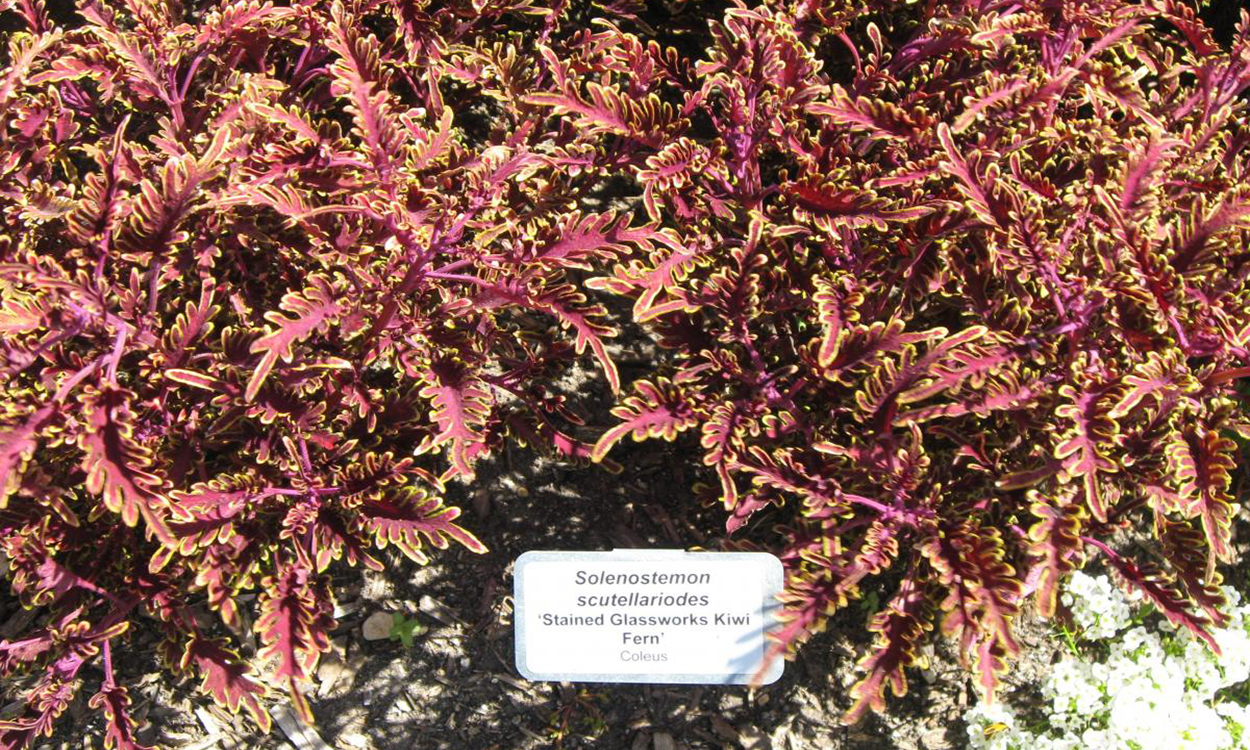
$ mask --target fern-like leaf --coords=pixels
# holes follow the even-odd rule
[[[104,746],[110,750],[155,750],[150,746],[140,744],[135,738],[135,725],[128,712],[132,702],[125,687],[114,684],[110,680],[94,695],[88,701],[88,706],[103,710],[105,718]]]
[[[658,147],[663,131],[667,130],[675,117],[672,107],[653,93],[634,101],[614,88],[591,81],[585,85],[590,99],[586,102],[579,96],[568,93],[544,92],[531,94],[525,98],[528,103],[549,107],[557,114],[575,115],[574,123],[588,135],[610,133],[632,137],[649,146]]]
[[[1151,186],[1151,178],[1170,151],[1183,145],[1181,141],[1170,138],[1157,138],[1151,137],[1147,141],[1143,152],[1126,169],[1122,182],[1119,204],[1119,208],[1128,216],[1140,214],[1144,208],[1143,201]]]
[[[56,413],[56,406],[49,404],[36,410],[18,424],[8,427],[0,435],[0,509],[6,507],[9,497],[20,486],[23,474],[38,445],[38,437],[44,426],[48,424]]]
[[[484,444],[485,437],[481,431],[490,412],[492,401],[481,380],[462,362],[452,359],[443,359],[432,363],[427,378],[428,384],[420,390],[419,395],[428,400],[433,408],[431,418],[439,428],[439,433],[420,447],[423,451],[450,443],[449,457],[456,473],[471,478],[473,474],[471,457],[475,450]]]
[[[722,503],[726,510],[734,510],[738,501],[738,491],[730,470],[743,447],[742,434],[753,427],[747,417],[747,409],[739,401],[729,401],[716,406],[702,426],[701,444],[705,451],[703,460],[705,465],[714,466],[722,488]]]
[[[264,686],[251,677],[251,670],[237,654],[217,641],[196,636],[188,642],[181,657],[179,668],[186,672],[193,664],[202,676],[201,690],[211,696],[218,704],[232,712],[237,712],[242,706],[264,732],[269,732],[271,719],[262,702],[266,692]]]
[[[380,549],[392,544],[416,563],[425,564],[429,560],[422,548],[422,538],[437,549],[446,549],[451,541],[455,541],[474,553],[483,554],[488,550],[474,535],[454,522],[460,515],[460,508],[444,506],[439,498],[430,495],[421,490],[410,487],[367,500],[360,507],[366,529],[374,535]]]
[[[827,367],[837,358],[844,336],[848,333],[850,326],[856,324],[860,320],[859,306],[863,304],[864,296],[849,274],[842,274],[831,280],[817,279],[815,283],[816,293],[814,297],[823,334],[818,354],[818,363],[823,367]]]
[[[592,455],[593,460],[601,461],[612,447],[630,433],[636,441],[657,437],[670,441],[678,434],[698,424],[698,417],[681,390],[669,379],[660,376],[655,382],[641,380],[634,383],[634,394],[623,399],[621,405],[612,409],[612,414],[623,421],[603,434],[596,443]]]
[[[649,249],[658,233],[654,228],[645,226],[630,228],[628,215],[617,217],[613,211],[603,213],[583,216],[578,212],[573,212],[563,219],[556,228],[553,240],[542,244],[523,256],[523,260],[564,267],[589,269],[588,261],[593,258],[613,258],[622,253],[628,252],[632,243]]]
[[[1107,510],[1103,496],[1100,475],[1118,472],[1118,465],[1108,457],[1108,448],[1117,430],[1117,424],[1109,418],[1103,400],[1104,392],[1094,389],[1078,392],[1070,383],[1059,387],[1059,393],[1070,402],[1056,408],[1056,416],[1070,421],[1071,427],[1061,435],[1061,440],[1054,450],[1054,457],[1064,463],[1060,481],[1081,478],[1090,511],[1096,519],[1103,522],[1107,521]]]
[[[329,632],[334,622],[331,614],[333,607],[326,582],[303,565],[295,563],[286,565],[263,581],[260,603],[261,614],[254,625],[263,645],[257,654],[260,659],[276,658],[274,677],[287,685],[294,706],[307,723],[313,723],[311,712],[297,685],[299,681],[311,679],[321,654],[330,648]]]
[[[330,88],[333,95],[345,98],[354,117],[356,131],[361,137],[376,170],[384,180],[388,179],[394,167],[394,159],[400,150],[399,127],[390,110],[387,82],[379,66],[379,42],[375,36],[362,37],[340,2],[336,0],[331,7],[330,37],[326,41],[328,48],[339,56],[330,69],[334,77]]]
[[[99,389],[86,389],[81,399],[88,430],[79,438],[85,452],[83,467],[86,473],[85,487],[89,493],[100,495],[107,509],[119,514],[127,525],[135,526],[142,515],[148,527],[162,542],[169,543],[173,539],[160,511],[165,502],[159,494],[161,480],[150,471],[151,454],[133,439],[133,416],[129,408],[133,392],[110,386]]]
[[[559,320],[561,326],[569,328],[576,332],[575,349],[579,354],[590,348],[599,364],[613,393],[619,392],[620,387],[619,373],[616,366],[609,354],[603,339],[615,335],[615,330],[601,322],[606,316],[606,311],[601,304],[587,304],[586,296],[571,284],[559,284],[530,297],[530,305],[535,309],[552,314]]]
[[[928,613],[929,603],[914,581],[906,578],[901,585],[900,590],[884,609],[873,616],[867,630],[878,634],[871,649],[859,664],[859,669],[868,673],[850,689],[854,704],[843,714],[842,721],[846,725],[856,723],[869,709],[880,711],[885,708],[885,693],[887,689],[897,697],[905,696],[908,684],[904,668],[924,662],[924,658],[919,651],[919,641],[932,627]]]
[[[1050,499],[1031,489],[1029,494],[1031,512],[1038,519],[1028,530],[1029,551],[1037,561],[1028,578],[1036,581],[1036,601],[1039,614],[1047,619],[1053,617],[1056,611],[1061,582],[1072,571],[1081,566],[1083,546],[1080,536],[1088,516],[1084,506],[1068,497]]]
[[[1195,392],[1199,386],[1197,380],[1186,371],[1177,351],[1174,350],[1166,354],[1155,352],[1148,352],[1146,360],[1135,367],[1133,373],[1124,377],[1125,393],[1108,412],[1107,416],[1113,419],[1122,419],[1134,413],[1148,397],[1157,402],[1176,392]]]
[[[1161,544],[1162,551],[1184,592],[1200,606],[1216,627],[1224,628],[1230,617],[1225,613],[1227,601],[1220,587],[1223,577],[1217,570],[1211,570],[1210,557],[1203,551],[1209,547],[1203,531],[1194,527],[1188,522],[1171,522],[1161,514],[1156,514],[1156,534]]]
[[[1007,215],[1007,211],[994,195],[997,182],[998,166],[991,163],[986,169],[984,175],[978,173],[981,157],[966,158],[957,146],[950,129],[944,122],[937,127],[937,134],[946,156],[943,168],[957,179],[956,188],[964,197],[968,206],[980,221],[991,227],[1007,227],[1012,224]]]
[[[908,141],[932,125],[931,117],[922,112],[908,113],[891,102],[864,96],[851,96],[841,85],[835,84],[831,87],[830,100],[814,102],[808,105],[807,110],[814,114],[826,116],[835,123],[866,133],[875,138],[889,140]]]
[[[1139,565],[1123,557],[1108,555],[1108,562],[1128,586],[1141,592],[1150,603],[1174,625],[1188,629],[1193,635],[1203,640],[1217,655],[1221,653],[1219,646],[1210,631],[1210,622],[1205,616],[1192,612],[1182,593],[1177,590],[1174,580],[1155,564],[1150,561]]]
[[[921,218],[933,210],[925,206],[895,206],[891,201],[878,197],[874,191],[865,188],[847,187],[835,188],[829,185],[798,182],[785,186],[784,190],[794,201],[798,219],[809,218],[817,228],[832,234],[842,227],[850,228],[871,227],[881,231],[886,230],[888,222],[903,222]]]
[[[1234,558],[1231,540],[1231,527],[1234,500],[1229,491],[1231,480],[1230,470],[1235,468],[1236,443],[1211,431],[1186,430],[1167,446],[1173,476],[1178,483],[1177,490],[1181,510],[1188,518],[1200,518],[1213,559],[1210,568],[1214,568],[1214,559],[1230,563]]]
[[[246,401],[252,401],[278,361],[291,362],[294,356],[294,346],[320,330],[326,330],[346,309],[338,299],[339,294],[325,276],[313,275],[310,279],[310,286],[300,293],[286,293],[280,304],[281,309],[293,314],[293,318],[276,311],[267,312],[264,318],[274,325],[268,328],[268,333],[251,344],[250,352],[263,354],[247,385],[244,396]]]
[[[686,138],[679,138],[666,145],[659,152],[645,159],[645,168],[639,170],[637,176],[644,189],[643,202],[652,221],[659,222],[661,218],[659,196],[681,188],[694,182],[701,171],[708,166],[711,156],[708,149]]]

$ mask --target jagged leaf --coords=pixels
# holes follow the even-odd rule
[[[415,488],[408,488],[391,493],[365,501],[361,507],[365,528],[373,534],[380,549],[392,543],[412,560],[420,564],[428,563],[428,558],[422,550],[422,538],[437,549],[446,549],[451,541],[456,541],[474,553],[484,553],[488,550],[475,536],[454,522],[460,515],[460,508],[444,506],[440,499]]]
[[[456,472],[467,477],[473,476],[470,457],[475,449],[484,443],[485,438],[482,432],[492,401],[482,382],[463,362],[444,358],[431,364],[427,380],[429,384],[420,389],[420,396],[429,400],[433,410],[430,416],[440,430],[428,447],[436,447],[450,443],[449,457]]]
[[[263,686],[251,677],[251,670],[236,653],[215,640],[197,637],[188,641],[182,654],[179,668],[185,671],[193,665],[202,676],[201,690],[211,695],[217,703],[234,713],[243,707],[264,732],[268,732],[271,725],[271,719],[262,702],[266,692]]]
[[[284,296],[280,305],[281,309],[293,314],[293,318],[276,311],[266,312],[265,317],[272,325],[264,336],[251,343],[250,352],[263,354],[250,379],[244,394],[245,400],[252,401],[278,361],[291,362],[294,357],[294,346],[319,331],[328,328],[345,310],[330,280],[320,274],[309,278],[310,286],[300,293],[291,292]]]
[[[661,377],[653,381],[641,380],[634,383],[634,395],[624,397],[621,405],[614,408],[611,413],[623,421],[602,435],[595,445],[592,457],[595,461],[601,461],[612,447],[627,435],[632,435],[636,441],[651,437],[661,437],[671,442],[678,434],[698,423],[698,417],[692,406],[684,399],[680,389],[666,378]]]

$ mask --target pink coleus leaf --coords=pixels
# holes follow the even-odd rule
[[[454,522],[460,515],[460,508],[444,506],[440,499],[416,488],[408,487],[366,500],[360,507],[364,528],[373,534],[380,549],[392,543],[408,557],[421,565],[429,561],[422,549],[424,540],[437,549],[446,549],[451,541],[455,541],[471,551],[480,554],[488,549],[471,533]]]
[[[22,473],[38,445],[38,434],[56,413],[56,406],[49,404],[39,408],[16,424],[5,428],[0,434],[0,508],[5,507],[11,493],[15,492],[21,483]]]
[[[976,343],[987,331],[982,326],[972,326],[943,342],[925,358],[933,363],[919,382],[899,394],[897,403],[906,404],[923,400],[964,385],[974,392],[981,390],[988,375],[1017,358],[1006,347],[992,341]]]
[[[1184,274],[1201,259],[1207,257],[1210,243],[1213,238],[1226,231],[1250,227],[1250,189],[1240,185],[1223,196],[1217,206],[1204,214],[1194,217],[1193,225],[1177,237],[1174,243],[1176,247],[1171,263],[1177,274]]]
[[[879,711],[884,709],[884,696],[887,688],[896,696],[905,695],[908,689],[904,668],[923,661],[924,657],[918,652],[919,640],[925,632],[932,629],[928,614],[928,601],[909,578],[903,582],[901,589],[882,611],[873,616],[868,629],[877,634],[873,647],[860,663],[859,668],[867,672],[866,676],[854,685],[851,691],[854,701],[843,717],[843,723],[853,723],[871,708]]]
[[[1189,374],[1184,364],[1179,361],[1178,351],[1165,354],[1149,352],[1145,361],[1136,366],[1131,374],[1125,376],[1123,380],[1126,389],[1124,394],[1108,412],[1108,416],[1114,419],[1124,419],[1139,409],[1148,398],[1155,402],[1177,393],[1192,392],[1198,388],[1197,380]]]
[[[1183,595],[1177,589],[1173,580],[1152,562],[1138,564],[1124,557],[1107,555],[1106,559],[1128,586],[1141,592],[1150,603],[1174,625],[1188,629],[1193,635],[1203,640],[1217,655],[1221,653],[1218,644],[1210,631],[1210,621],[1201,614],[1194,613]]]
[[[817,227],[831,233],[840,227],[871,227],[885,231],[888,222],[900,222],[914,220],[931,213],[932,209],[926,206],[893,206],[891,202],[878,197],[874,191],[853,187],[842,187],[836,188],[826,185],[797,182],[785,185],[784,192],[791,196],[799,210],[795,214],[800,218],[810,217]]]
[[[996,631],[990,631],[979,641],[975,649],[976,659],[976,667],[982,694],[986,703],[994,701],[996,693],[1001,684],[1001,676],[1008,671],[1007,657],[1015,652],[1006,646],[1000,633]]]
[[[956,144],[950,129],[945,123],[939,123],[937,130],[938,137],[946,156],[946,161],[942,164],[942,168],[957,178],[956,189],[966,198],[967,204],[980,221],[990,226],[1005,226],[1009,224],[1003,207],[994,195],[994,181],[978,173],[979,162],[965,157],[963,153]],[[996,172],[996,167],[992,165],[986,173]]]
[[[0,722],[0,750],[28,750],[39,737],[51,737],[57,720],[67,709],[77,693],[78,680],[64,680],[50,676],[46,676],[27,697],[25,713],[17,718]]]
[[[1039,614],[1047,618],[1053,617],[1057,608],[1059,591],[1063,579],[1081,564],[1083,546],[1079,538],[1089,515],[1080,502],[1073,502],[1070,489],[1068,494],[1052,499],[1046,498],[1036,491],[1030,491],[1031,513],[1038,519],[1028,530],[1029,551],[1036,561],[1029,577],[1036,582],[1036,601]]]
[[[614,408],[611,413],[624,421],[603,434],[596,443],[592,456],[595,461],[601,461],[613,446],[627,435],[633,434],[635,441],[650,437],[660,437],[672,441],[678,433],[697,425],[699,419],[692,405],[686,400],[681,391],[669,379],[661,377],[652,382],[645,380],[636,381],[633,387],[635,394],[624,398],[621,405]]]
[[[129,710],[132,702],[125,687],[107,682],[88,702],[89,706],[102,710],[105,717],[105,727],[104,746],[110,750],[154,750],[151,746],[140,744],[135,737],[136,725],[130,717]]]
[[[711,412],[702,426],[701,444],[705,451],[703,463],[714,467],[721,484],[721,499],[725,510],[733,510],[738,503],[738,490],[730,470],[743,447],[743,433],[757,428],[748,420],[748,410],[743,403],[736,401],[718,404]]]
[[[867,133],[872,137],[889,140],[908,141],[932,124],[930,118],[923,113],[908,113],[891,101],[864,96],[852,96],[841,85],[835,84],[831,87],[829,99],[810,103],[807,108],[811,113],[828,117],[834,123]]]
[[[79,439],[85,451],[83,467],[87,475],[85,485],[88,492],[100,495],[107,509],[119,514],[127,525],[134,526],[141,515],[150,530],[165,543],[172,538],[161,512],[167,503],[159,493],[160,479],[150,471],[151,455],[133,437],[133,415],[129,409],[133,392],[107,385],[99,389],[91,388],[84,390],[81,398],[87,430]]]
[[[182,655],[179,668],[185,671],[193,665],[203,677],[201,690],[211,695],[217,703],[232,712],[237,712],[241,707],[246,709],[263,731],[268,732],[271,725],[271,719],[262,702],[266,692],[262,684],[251,677],[251,670],[238,654],[216,641],[196,636],[188,642]]]
[[[628,252],[631,245],[639,245],[650,248],[659,233],[655,228],[647,226],[630,227],[630,216],[624,215],[619,217],[612,211],[582,216],[579,212],[572,212],[556,227],[550,240],[536,245],[533,249],[522,254],[522,260],[573,268],[588,268],[588,261],[597,258],[613,258],[621,253]]]
[[[420,390],[419,395],[428,400],[433,408],[431,417],[440,431],[424,449],[450,444],[448,455],[456,473],[471,478],[473,474],[470,458],[471,451],[484,443],[485,437],[482,432],[493,401],[482,380],[464,363],[454,359],[440,359],[431,364],[426,380],[428,384]]]
[[[942,629],[949,634],[961,636],[961,651],[967,651],[980,634],[993,633],[1001,647],[1014,654],[1020,650],[1012,633],[1011,623],[1018,613],[1016,602],[1020,595],[1021,587],[1012,566],[1004,562],[1005,549],[998,529],[984,527],[971,521],[964,521],[935,529],[934,535],[924,543],[922,550],[938,574],[939,582],[946,587],[948,595],[941,605],[948,615]]]
[[[310,286],[301,293],[289,293],[284,296],[280,306],[284,310],[295,315],[292,319],[275,310],[265,314],[265,318],[275,327],[251,345],[251,352],[263,354],[245,390],[245,400],[252,401],[279,359],[285,362],[291,362],[294,356],[293,346],[333,323],[346,310],[339,300],[340,296],[328,278],[318,273],[310,277]]]
[[[659,236],[665,238],[664,245],[672,251],[668,255],[651,263],[645,263],[637,260],[614,266],[612,276],[589,279],[586,284],[589,288],[609,291],[621,294],[639,291],[633,310],[635,319],[639,322],[648,322],[666,314],[687,309],[697,309],[687,301],[685,292],[680,287],[697,265],[698,253],[683,246],[679,240],[662,232]]]
[[[1117,431],[1116,423],[1108,417],[1101,390],[1095,389],[1079,391],[1069,384],[1059,387],[1059,393],[1068,401],[1055,410],[1056,416],[1069,422],[1070,426],[1062,435],[1054,450],[1054,457],[1063,462],[1062,481],[1080,477],[1090,511],[1097,520],[1105,522],[1108,516],[1101,485],[1101,475],[1119,472],[1118,465],[1108,457],[1111,439]]]
[[[843,339],[850,327],[860,320],[859,306],[863,304],[864,296],[855,283],[854,279],[847,274],[841,274],[830,280],[820,279],[815,280],[816,293],[814,297],[817,307],[817,312],[823,333],[817,357],[820,365],[828,366],[836,359]]]
[[[333,628],[333,605],[326,580],[299,563],[289,563],[264,580],[260,602],[261,613],[254,626],[263,644],[257,655],[261,659],[275,658],[274,677],[287,685],[294,707],[308,723],[314,720],[297,683],[312,678],[321,654],[330,649],[329,631]]]
[[[1169,521],[1162,513],[1156,513],[1155,528],[1163,552],[1185,593],[1200,606],[1215,627],[1224,628],[1228,625],[1227,600],[1220,586],[1223,577],[1211,570],[1210,557],[1205,550],[1209,548],[1204,531],[1187,521],[1177,522]]]
[[[658,131],[673,118],[672,107],[653,94],[633,101],[617,89],[592,81],[587,83],[588,101],[575,94],[559,92],[543,92],[531,94],[525,98],[528,103],[549,107],[557,114],[575,115],[574,122],[588,134],[613,133],[631,137],[651,147],[657,147],[662,141],[662,133]]]
[[[1178,482],[1177,492],[1180,509],[1187,517],[1200,519],[1213,558],[1210,567],[1213,571],[1215,560],[1230,562],[1234,559],[1231,527],[1235,500],[1229,491],[1232,481],[1230,471],[1235,468],[1236,443],[1212,431],[1184,430],[1168,447],[1168,455],[1174,479]]]
[[[374,167],[383,178],[388,178],[400,151],[399,127],[392,113],[386,79],[380,66],[380,43],[375,35],[363,36],[341,3],[335,3],[331,10],[332,19],[326,44],[338,57],[330,69],[334,79],[331,85],[331,94],[347,99],[349,108],[355,117],[356,131],[366,145]]]
[[[966,108],[955,121],[952,129],[954,133],[961,133],[968,129],[981,115],[986,110],[992,108],[1033,84],[1029,80],[1022,78],[1009,78],[1002,81],[995,81],[992,86],[987,86],[984,90],[978,91],[976,96],[965,97],[963,102]]]
[[[1151,186],[1151,178],[1170,151],[1183,145],[1182,141],[1176,139],[1150,137],[1147,141],[1143,153],[1134,160],[1125,172],[1118,206],[1127,215],[1133,215],[1139,207],[1140,202]]]
[[[620,380],[617,368],[607,350],[604,339],[614,335],[616,330],[600,321],[606,318],[606,310],[600,305],[587,304],[586,296],[570,284],[562,284],[547,289],[531,297],[531,303],[534,308],[554,315],[560,322],[561,326],[570,328],[576,332],[575,347],[577,352],[581,353],[590,348],[603,371],[609,386],[614,393],[620,390]]]

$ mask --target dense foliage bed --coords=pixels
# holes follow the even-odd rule
[[[334,570],[387,568],[388,547],[419,563],[452,544],[480,553],[488,546],[447,498],[452,486],[474,488],[476,464],[520,444],[615,471],[625,438],[677,441],[673,461],[701,479],[689,492],[690,519],[720,507],[704,546],[773,550],[787,565],[784,623],[773,656],[787,656],[854,601],[869,608],[874,643],[860,661],[848,723],[903,692],[932,632],[947,635],[989,698],[1021,645],[1015,629],[1023,607],[1062,618],[1062,582],[1094,557],[1174,624],[1217,647],[1209,629],[1226,623],[1221,570],[1234,561],[1242,450],[1250,432],[1241,380],[1250,374],[1249,16],[1177,2],[661,2],[236,2],[4,0],[0,119],[0,538],[10,591],[33,616],[0,646],[0,671],[20,687],[25,707],[0,725],[0,747],[30,747],[81,693],[107,718],[106,745],[138,747],[116,656],[137,637],[154,632],[169,671],[191,675],[215,701],[267,729],[271,696],[282,692],[306,722],[315,719],[305,693],[336,628]],[[593,381],[568,389],[591,366]]]

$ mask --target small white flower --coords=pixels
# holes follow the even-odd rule
[[[1223,654],[1220,658],[1187,630],[1160,620],[1157,630],[1133,624],[1131,603],[1142,598],[1135,592],[1126,596],[1107,579],[1076,572],[1062,595],[1085,641],[1107,640],[1107,657],[1099,662],[1068,658],[1056,664],[1039,689],[1048,704],[1048,729],[1038,736],[1022,728],[1009,704],[999,702],[992,708],[976,706],[966,714],[971,747],[986,750],[1075,750],[1079,748],[1126,750],[1244,750],[1250,747],[1250,708],[1227,701],[1212,704],[1217,690],[1250,679],[1250,604],[1241,607],[1242,597],[1226,587],[1228,625],[1211,631]],[[990,737],[986,737],[986,727],[994,727]]]

